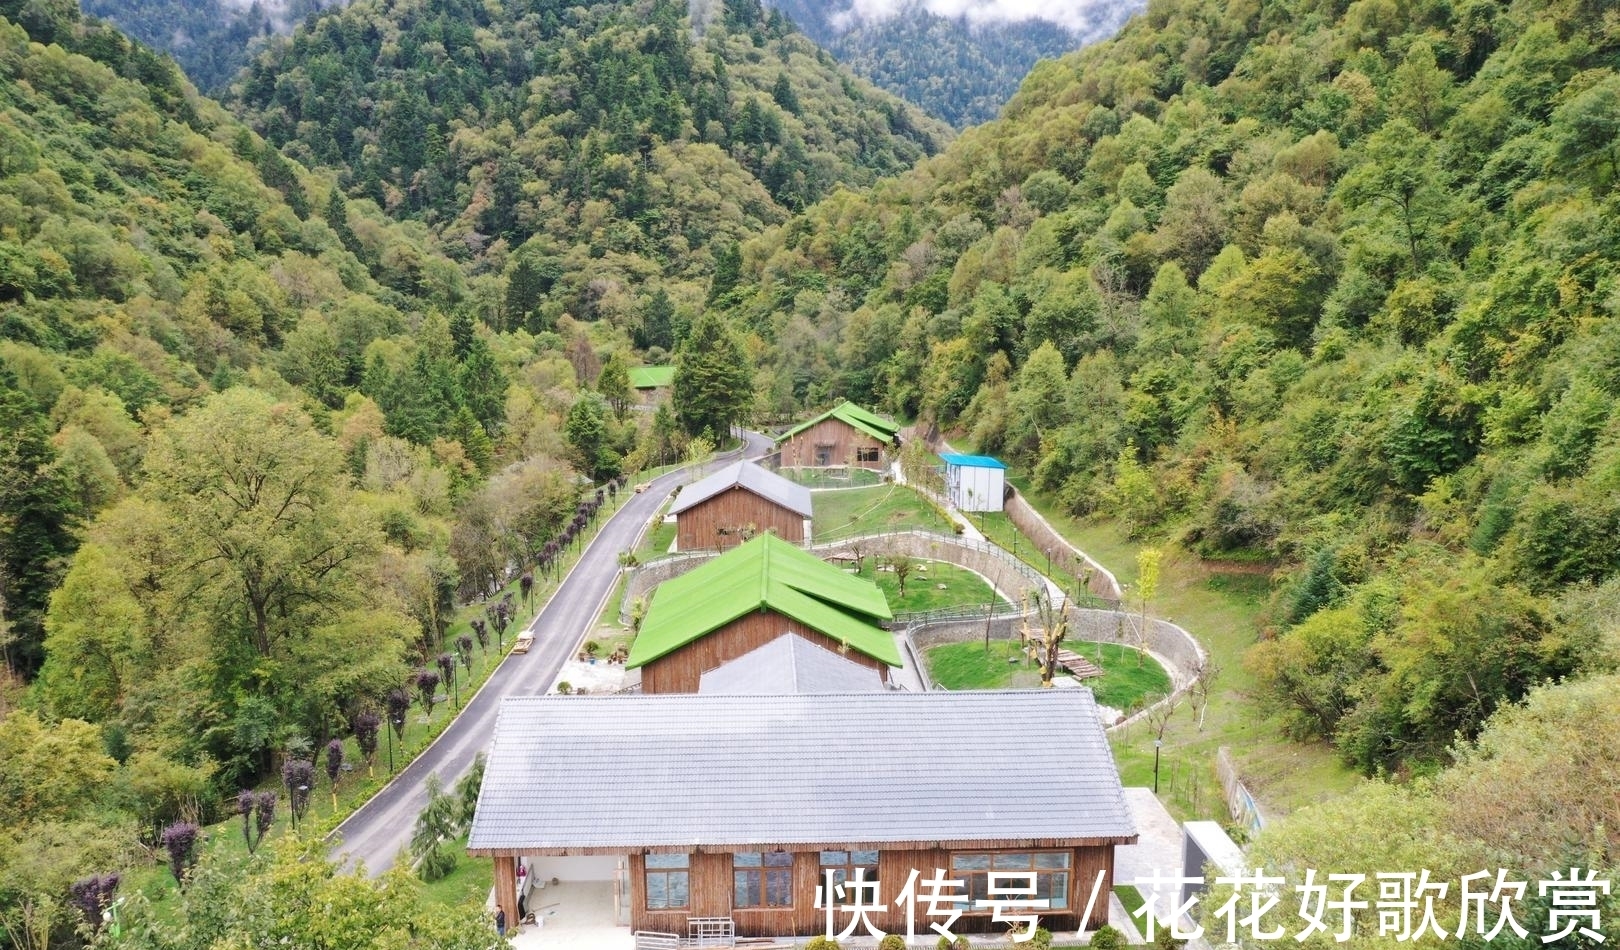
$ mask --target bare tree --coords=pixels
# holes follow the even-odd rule
[[[1196,720],[1197,729],[1201,732],[1204,726],[1208,703],[1211,695],[1213,682],[1221,671],[1219,664],[1215,662],[1213,658],[1205,655],[1192,670],[1192,677],[1188,684],[1185,694]]]
[[[1180,702],[1180,696],[1173,694],[1166,696],[1161,693],[1152,693],[1143,698],[1147,708],[1145,718],[1154,736],[1155,756],[1154,763],[1154,791],[1156,795],[1159,788],[1160,751],[1162,746],[1162,738],[1169,722]]]

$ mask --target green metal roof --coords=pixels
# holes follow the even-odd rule
[[[632,387],[638,389],[646,389],[667,387],[672,385],[675,371],[675,366],[641,366],[628,369],[629,380]]]
[[[897,423],[879,416],[851,402],[846,401],[838,406],[795,427],[777,438],[776,442],[782,442],[829,418],[836,418],[882,442],[892,443],[900,428]]]
[[[903,664],[891,633],[875,625],[893,616],[882,591],[873,582],[850,575],[779,538],[768,534],[754,538],[685,574],[658,586],[630,653],[627,666],[634,669],[666,655],[755,610],[773,610],[858,651],[895,667]]]

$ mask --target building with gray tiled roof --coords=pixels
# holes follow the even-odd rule
[[[631,928],[685,934],[689,918],[730,917],[741,936],[822,933],[826,915],[815,902],[823,877],[876,876],[886,910],[870,916],[883,930],[905,932],[904,911],[894,899],[912,871],[962,880],[969,901],[984,899],[993,874],[1020,874],[1050,906],[1040,916],[1053,930],[1106,923],[1115,845],[1135,842],[1136,832],[1089,689],[1068,690],[764,695],[702,694],[510,698],[501,707],[468,846],[469,853],[494,858],[497,899],[515,921],[517,860],[621,857],[628,871]],[[1004,930],[985,908],[966,906],[956,932]]]
[[[682,488],[669,509],[677,522],[677,549],[683,551],[730,548],[760,534],[772,533],[792,543],[802,543],[808,535],[813,510],[810,490],[750,461],[738,461]]]

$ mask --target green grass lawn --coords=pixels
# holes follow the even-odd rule
[[[842,489],[868,487],[883,484],[885,472],[851,466],[843,469],[797,468],[781,468],[779,474],[790,480],[815,490],[824,489]]]
[[[457,855],[457,865],[450,875],[437,881],[423,884],[423,898],[426,903],[447,907],[482,906],[487,900],[493,885],[493,860],[468,856],[465,852],[466,838],[462,837],[453,847]]]
[[[974,572],[944,561],[918,560],[908,578],[904,596],[900,596],[898,579],[891,570],[878,570],[879,556],[867,556],[859,576],[875,581],[883,591],[892,610],[897,614],[972,606],[982,607],[994,600],[998,605],[1007,606],[1007,601],[997,593],[985,579]]]
[[[674,523],[664,523],[661,509],[658,521],[644,534],[642,542],[636,552],[638,559],[643,562],[668,555],[670,547],[676,537],[678,525]]]
[[[1253,700],[1254,680],[1243,664],[1244,653],[1258,638],[1259,619],[1270,595],[1270,578],[1262,566],[1215,564],[1162,539],[1128,539],[1115,521],[1082,521],[1065,515],[1045,497],[1030,491],[1023,477],[1012,479],[1027,499],[1063,535],[1114,573],[1131,598],[1136,578],[1136,553],[1149,542],[1165,549],[1158,592],[1149,605],[1150,614],[1181,624],[1203,643],[1220,669],[1202,727],[1185,704],[1174,714],[1165,731],[1161,765],[1161,796],[1176,817],[1227,819],[1212,764],[1218,747],[1229,746],[1240,773],[1265,810],[1275,815],[1344,793],[1361,781],[1328,744],[1289,741],[1257,709]],[[1110,736],[1126,785],[1153,785],[1154,737],[1140,724]],[[1167,773],[1178,776],[1175,784],[1162,781]]]
[[[1122,904],[1130,916],[1136,917],[1138,911],[1145,903],[1145,899],[1136,887],[1129,885],[1116,885],[1113,890],[1119,897]]]
[[[864,489],[818,493],[814,499],[813,541],[825,541],[854,535],[911,529],[918,529],[951,534],[951,524],[933,504],[911,489],[894,484]]]
[[[982,640],[940,645],[927,650],[923,658],[935,683],[952,690],[1034,687],[1040,685],[1039,668],[1035,662],[1024,657],[1017,642],[992,638],[988,654]],[[1148,694],[1168,692],[1170,680],[1165,670],[1150,657],[1140,657],[1137,651],[1121,644],[1066,642],[1070,649],[1099,663],[1106,675],[1084,681],[1100,704],[1123,710],[1134,709]]]

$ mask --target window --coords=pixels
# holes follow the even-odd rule
[[[835,447],[833,444],[819,444],[815,446],[815,465],[823,467],[830,466],[832,463],[833,454]]]
[[[870,882],[878,880],[878,850],[858,850],[854,851],[820,851],[817,885],[823,907],[837,904],[836,895],[825,894],[828,870],[832,872],[834,887],[854,878],[857,867],[866,869],[863,880]]]
[[[962,910],[979,910],[977,902],[989,899],[989,875],[997,872],[999,888],[1022,888],[1032,875],[1035,886],[1034,899],[1048,899],[1050,909],[1067,908],[1071,852],[1053,852],[953,853],[951,861],[951,878],[963,880],[970,905]]]
[[[856,451],[856,457],[858,462],[876,462],[880,461],[880,448],[873,446],[867,447],[858,447]]]
[[[793,854],[780,851],[767,852],[743,852],[734,854],[734,908],[781,907],[792,907],[792,878]]]
[[[689,854],[647,854],[645,858],[645,880],[646,906],[648,910],[683,909],[688,906]]]

